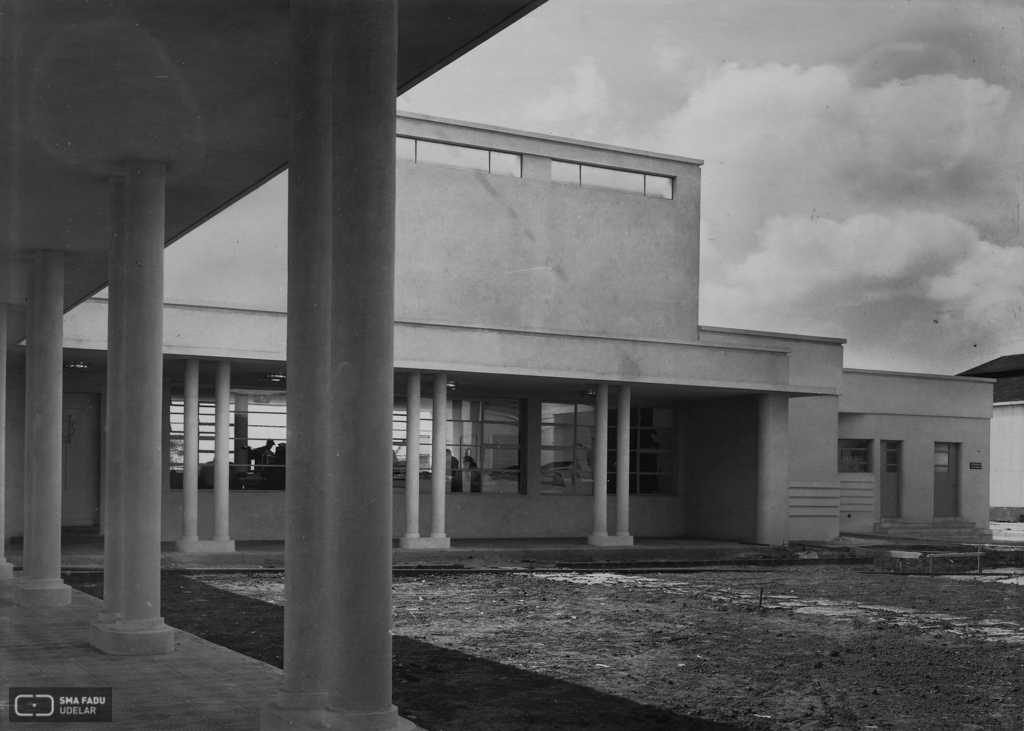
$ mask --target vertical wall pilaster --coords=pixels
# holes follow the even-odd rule
[[[788,541],[789,443],[788,397],[780,394],[763,394],[758,397],[758,462],[756,528],[756,541],[761,544],[780,545]]]

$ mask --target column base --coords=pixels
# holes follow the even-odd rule
[[[175,550],[179,552],[192,553],[210,553],[235,552],[235,540],[180,540],[175,542]]]
[[[634,546],[633,536],[606,535],[602,536],[590,535],[587,540],[589,545],[604,547],[619,546]]]
[[[9,580],[13,579],[13,574],[14,566],[0,557],[0,580]]]
[[[175,630],[163,624],[161,618],[159,626],[151,629],[127,629],[118,627],[118,623],[102,623],[94,620],[90,628],[90,642],[97,649],[107,654],[123,656],[147,656],[169,654],[174,651]]]
[[[349,731],[419,731],[419,727],[409,720],[398,716],[395,707],[392,714],[374,714],[365,718],[354,717],[319,708],[315,709],[282,707],[275,700],[264,704],[261,709],[260,731],[325,731],[329,729],[342,729]],[[336,724],[326,726],[324,722]]]
[[[451,547],[449,537],[401,537],[399,542],[400,548],[409,549],[445,549]]]
[[[23,578],[14,583],[14,600],[17,605],[25,607],[58,607],[70,605],[71,601],[71,587],[67,585],[60,579],[29,579]]]

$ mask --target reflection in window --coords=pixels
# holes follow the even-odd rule
[[[393,410],[392,460],[393,472],[393,487],[405,489],[406,484],[407,447],[408,443],[407,422],[407,398],[396,398]],[[432,449],[432,399],[427,398],[420,401],[420,429],[419,442],[420,446],[419,463],[420,492],[430,492]]]
[[[841,439],[839,443],[838,460],[838,471],[842,473],[863,473],[870,472],[869,455],[870,440],[863,440]]]
[[[541,491],[545,493],[570,494],[593,494],[593,473],[595,430],[595,412],[593,404],[555,403],[543,403],[541,417]]]
[[[672,410],[667,408],[635,407],[630,409],[630,455],[629,494],[674,494],[673,436]],[[617,410],[609,410],[608,493],[616,493],[617,443]]]
[[[448,402],[448,417],[447,436],[452,492],[494,492],[519,493],[524,491],[521,478],[520,461],[520,402],[510,400],[465,400],[453,399]]]
[[[642,195],[644,194],[644,174],[629,172],[585,165],[581,165],[581,178],[580,183],[582,187],[587,187],[627,192]]]

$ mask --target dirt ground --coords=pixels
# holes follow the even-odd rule
[[[394,700],[402,713],[430,731],[499,731],[583,729],[598,731],[637,731],[651,729],[911,729],[923,731],[1023,728],[1024,590],[1019,578],[908,576],[849,566],[797,566],[665,574],[622,575],[593,573],[439,574],[394,577]],[[279,667],[282,661],[283,574],[192,574],[164,572],[163,611],[167,623]],[[98,595],[101,574],[70,575],[74,586]]]

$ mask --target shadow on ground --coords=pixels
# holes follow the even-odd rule
[[[590,688],[397,635],[393,640],[393,699],[403,715],[429,731],[560,731],[577,729],[591,731],[647,731],[654,730],[705,731],[737,731],[743,727],[683,715],[594,690]],[[162,612],[166,623],[242,654],[282,668],[284,607],[227,592],[189,578],[187,574],[165,571],[162,575]],[[65,573],[67,584],[92,595],[102,598],[102,573]]]

